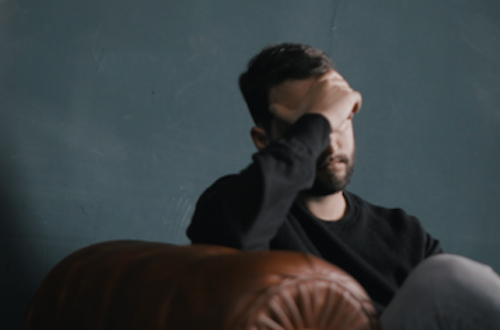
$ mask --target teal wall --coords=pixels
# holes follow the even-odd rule
[[[487,263],[500,270],[500,3],[494,0],[272,0],[140,0],[2,0],[0,6],[0,328],[20,329],[29,301],[46,273],[66,255],[88,244],[113,239],[140,239],[182,244],[188,243],[184,233],[199,194],[219,176],[241,170],[249,161],[254,150],[248,135],[252,122],[237,88],[237,79],[250,57],[267,44],[288,41],[305,43],[323,49],[332,56],[340,72],[365,97],[362,111],[355,119],[357,146],[357,165],[351,190],[372,202],[392,207],[398,206],[419,217],[429,232],[440,239],[446,251],[462,254]]]

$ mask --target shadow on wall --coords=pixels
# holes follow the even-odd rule
[[[40,273],[45,272],[42,254],[44,242],[34,237],[23,235],[24,219],[27,219],[22,205],[17,206],[15,187],[15,181],[13,177],[14,170],[5,167],[5,158],[0,161],[0,317],[2,329],[21,329],[31,300],[40,283]]]
[[[11,38],[11,34],[19,32],[19,28],[15,24],[18,10],[23,2],[0,1],[0,41],[4,50],[0,65],[0,189],[0,328],[4,330],[21,329],[24,321],[29,304],[40,282],[39,273],[44,270],[43,259],[40,255],[44,250],[39,248],[45,242],[35,239],[35,232],[30,229],[25,220],[34,219],[30,214],[23,209],[23,205],[18,198],[20,183],[16,176],[19,170],[13,166],[13,138],[10,134],[10,117],[17,111],[7,105],[11,94],[9,90],[10,69],[14,60],[18,54],[10,49],[8,42]]]

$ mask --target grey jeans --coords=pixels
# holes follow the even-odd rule
[[[448,254],[443,254],[428,258],[416,267],[408,277],[381,317],[382,330],[460,330],[465,329],[500,330],[500,277],[488,266],[460,256]]]

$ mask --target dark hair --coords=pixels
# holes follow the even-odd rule
[[[305,45],[290,43],[284,43],[276,45],[270,45],[266,47],[258,54],[251,59],[248,65],[247,71],[241,74],[239,80],[239,86],[242,93],[247,104],[255,124],[269,131],[269,126],[273,117],[269,110],[269,102],[268,98],[270,89],[290,79],[305,79],[321,75],[334,67],[332,60],[322,51]]]

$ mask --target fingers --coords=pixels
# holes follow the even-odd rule
[[[329,70],[318,78],[317,83],[321,83],[327,81],[335,84],[350,86],[340,73],[334,70]]]
[[[359,112],[361,110],[362,102],[362,97],[361,93],[357,91],[353,91],[353,94],[354,92],[357,98],[357,101],[354,107],[352,112],[353,114]]]
[[[305,113],[318,113],[323,115],[329,119],[332,128],[336,127],[344,121],[350,118],[361,109],[362,101],[361,94],[351,88],[345,79],[338,73],[338,72],[331,70],[322,75],[311,85],[306,94],[297,108],[290,109],[281,104],[273,103],[269,106],[269,110],[273,116],[287,123],[292,124]]]
[[[329,70],[325,73],[319,77],[318,81],[328,80],[329,79],[333,79],[344,80],[344,78],[336,71],[332,69],[330,70]]]
[[[298,111],[289,109],[286,107],[282,105],[277,103],[274,103],[270,105],[269,109],[271,113],[272,114],[276,117],[290,124],[294,123],[302,114],[303,113],[298,113]]]
[[[333,70],[330,70],[318,78],[312,89],[328,89],[341,88],[349,90],[353,90],[348,83],[338,72]]]
[[[362,97],[360,93],[351,88],[347,81],[337,71],[333,70],[329,70],[318,79],[317,84],[322,84],[321,88],[326,88],[331,90],[332,92],[336,93],[342,90],[350,93],[355,101],[355,104],[352,110],[352,114],[359,112],[361,108],[362,104]]]

